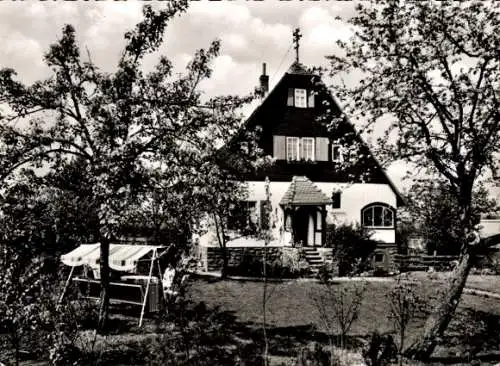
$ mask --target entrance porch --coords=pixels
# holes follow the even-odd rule
[[[321,247],[325,244],[326,230],[326,205],[331,204],[331,200],[305,176],[294,176],[287,191],[280,202],[280,205],[283,211],[285,224],[284,227],[285,233],[289,233],[291,237],[291,242],[293,246]]]

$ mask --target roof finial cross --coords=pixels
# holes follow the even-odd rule
[[[302,35],[300,32],[300,28],[296,28],[293,33],[293,37],[294,47],[296,54],[296,63],[299,63],[299,49],[300,45],[299,42],[301,37],[302,39]]]

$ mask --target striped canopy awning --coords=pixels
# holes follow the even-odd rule
[[[143,245],[121,244],[110,244],[109,255],[109,265],[111,269],[119,271],[125,271],[127,272],[134,271],[137,265],[137,262],[150,253],[157,251],[163,247],[159,246]],[[99,243],[94,244],[83,244],[69,253],[62,256],[61,260],[65,265],[72,266],[88,265],[92,268],[99,269],[100,247]]]

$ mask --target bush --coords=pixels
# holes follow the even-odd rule
[[[385,366],[390,364],[396,360],[397,356],[397,348],[394,341],[393,337],[390,335],[382,335],[377,332],[373,332],[371,336],[370,341],[367,348],[363,351],[363,355],[365,362],[368,366]]]
[[[347,336],[354,323],[358,320],[360,310],[366,288],[366,286],[353,283],[348,283],[344,285],[340,285],[334,284],[330,281],[325,281],[319,289],[310,293],[311,300],[315,306],[320,321],[325,328],[331,346],[333,347],[335,334],[340,336],[340,344],[337,344],[342,348],[346,348],[347,340]]]
[[[307,346],[301,349],[297,358],[295,362],[295,366],[331,366],[340,365],[339,360],[332,357],[330,352],[326,350],[317,343],[312,344],[314,345]]]
[[[338,262],[339,270],[339,276],[353,275],[361,273],[371,269],[371,259],[377,245],[376,241],[371,239],[371,233],[364,228],[358,225],[328,225],[326,231],[326,246],[334,249],[334,260]]]
[[[340,366],[363,365],[363,358],[359,353],[351,352],[343,349],[333,348],[329,350],[325,347],[323,347],[317,343],[313,343],[302,348],[299,353],[295,361],[294,366]]]
[[[302,251],[296,250],[289,250],[283,249],[281,259],[281,264],[284,270],[286,270],[291,277],[299,277],[307,275],[310,271],[310,267]]]
[[[309,267],[307,263],[300,253],[288,252],[283,252],[281,258],[267,260],[266,275],[269,278],[295,278],[306,275],[309,271]],[[258,257],[250,253],[244,253],[241,262],[236,266],[228,268],[228,274],[235,276],[258,277],[263,277],[263,261],[262,257]]]
[[[323,263],[319,268],[316,277],[320,282],[324,284],[328,282],[331,278],[339,274],[338,273],[338,272],[334,269],[339,268],[332,263],[328,263],[327,261],[327,263]]]
[[[148,364],[169,365],[235,365],[238,359],[252,358],[251,354],[259,352],[235,347],[234,335],[235,319],[233,315],[215,308],[209,308],[203,303],[196,304],[188,300],[182,299],[170,309],[170,313],[164,316],[163,323],[173,321],[172,328],[163,329],[145,348],[139,347],[139,349],[147,349],[147,355],[143,358]]]

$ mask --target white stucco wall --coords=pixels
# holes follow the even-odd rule
[[[379,202],[384,203],[396,208],[397,197],[390,187],[385,184],[350,184],[319,182],[313,182],[327,197],[331,197],[333,190],[341,190],[341,209],[334,209],[328,206],[327,223],[359,223],[361,218],[361,209],[370,203]],[[271,202],[277,229],[282,225],[282,213],[279,203],[290,185],[290,182],[270,182]],[[259,181],[248,182],[248,200],[253,201],[261,201],[266,199],[265,190],[265,182]],[[373,230],[373,239],[388,243],[395,243],[395,230],[387,229]]]

